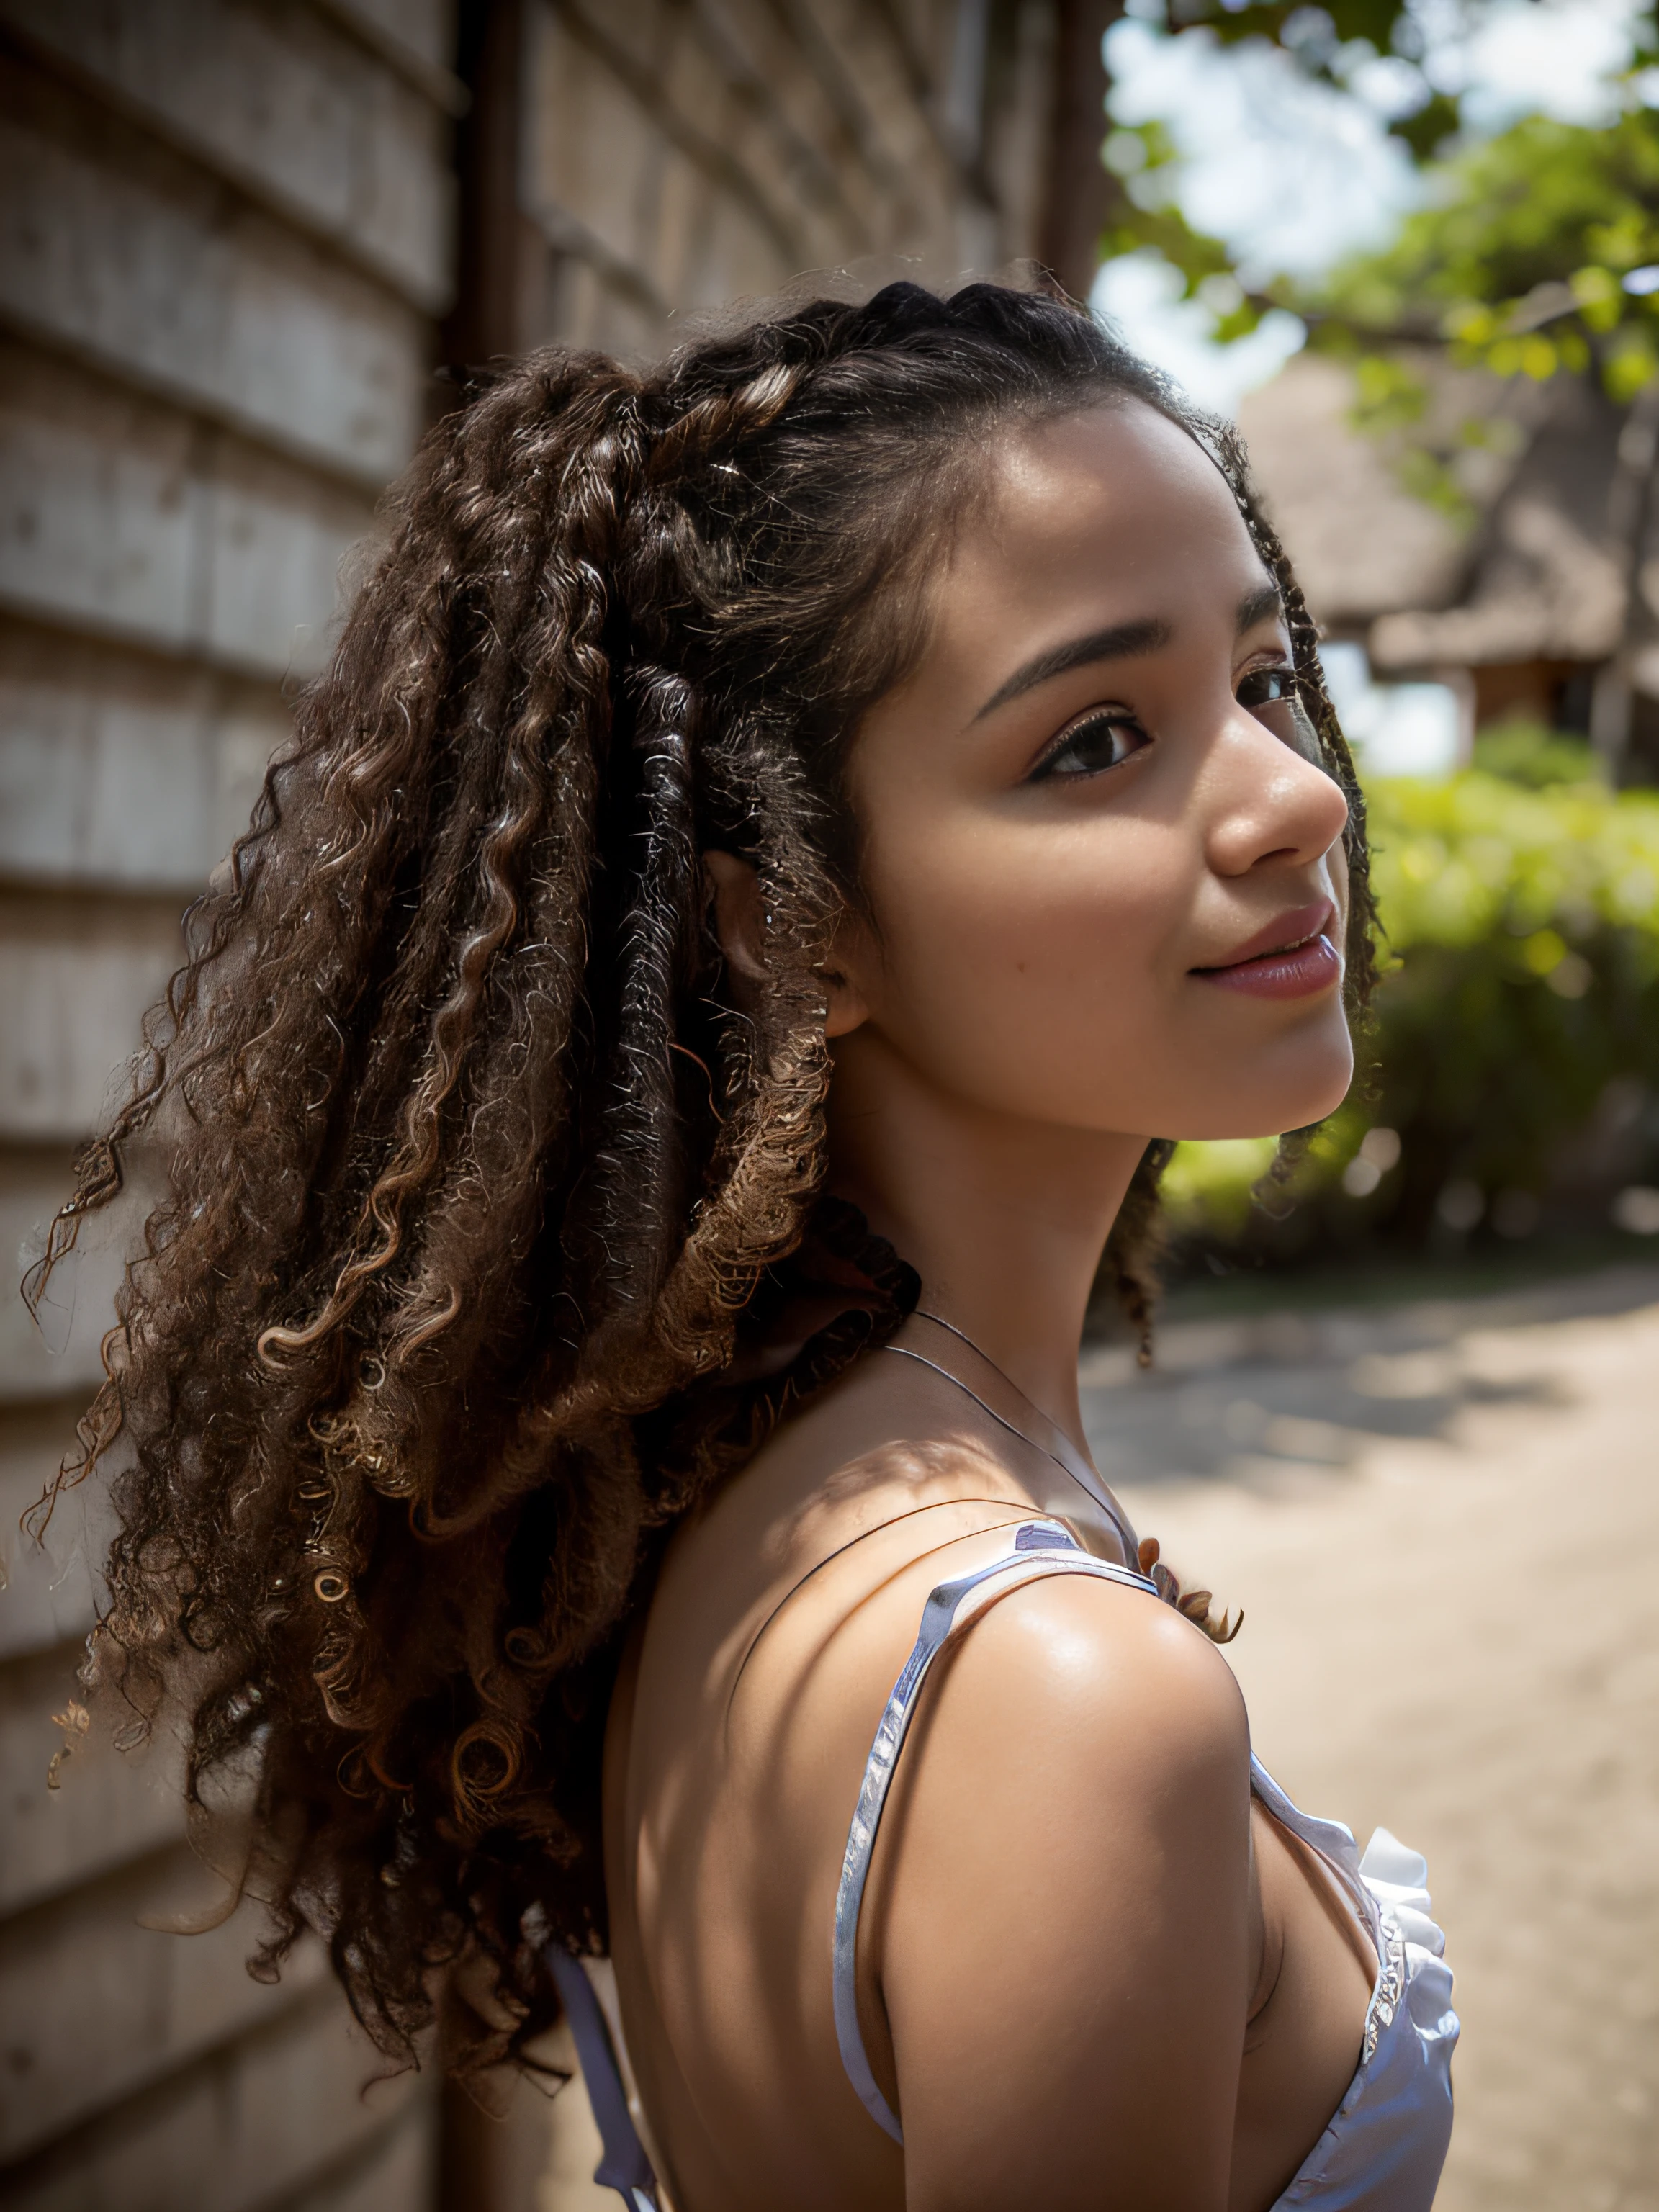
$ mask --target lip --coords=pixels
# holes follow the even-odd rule
[[[1335,917],[1333,903],[1325,900],[1285,913],[1237,949],[1229,961],[1190,970],[1194,976],[1221,988],[1269,999],[1296,999],[1322,992],[1340,980],[1342,958],[1328,932]]]

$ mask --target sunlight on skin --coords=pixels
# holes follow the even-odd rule
[[[1322,931],[1340,946],[1346,895],[1342,793],[1289,744],[1283,711],[1238,704],[1247,678],[1286,665],[1289,638],[1259,557],[1221,477],[1182,431],[1133,403],[1048,425],[1006,450],[983,530],[965,530],[951,566],[929,649],[908,683],[870,715],[854,757],[854,797],[866,830],[866,882],[879,936],[854,925],[843,933],[831,1123],[835,1180],[887,1229],[963,1327],[1059,1419],[1072,1414],[1075,1342],[1102,1242],[1148,1136],[1255,1136],[1318,1119],[1345,1094],[1353,1064],[1334,963],[1326,956],[1281,999],[1222,987],[1203,969]],[[1142,648],[1060,671],[987,713],[984,705],[1034,658],[1132,623],[1160,626]],[[1054,757],[1070,730],[1083,750]]]
[[[921,1273],[924,1300],[990,1354],[1000,1413],[911,1358],[870,1357],[806,1403],[673,1539],[611,1711],[605,1816],[612,1942],[630,2045],[684,2205],[995,2209],[1042,2197],[1102,2212],[1259,2212],[1285,2188],[1352,2079],[1376,1957],[1305,1851],[1250,1798],[1248,1729],[1233,1677],[1215,1647],[1148,1594],[1044,1582],[992,1608],[945,1669],[896,1784],[858,1942],[859,2011],[872,2070],[906,2129],[903,2160],[853,2097],[835,2041],[826,1932],[869,1736],[937,1580],[998,1557],[1020,1518],[1060,1516],[1097,1558],[1134,1556],[1108,1497],[1030,1439],[1036,1407],[1078,1435],[1076,1346],[1101,1247],[1149,1135],[1256,1135],[1318,1119],[1343,1097],[1352,1064],[1340,998],[1346,804],[1291,712],[1288,641],[1277,596],[1221,475],[1187,434],[1140,402],[1122,402],[1002,436],[987,454],[988,479],[938,558],[925,649],[908,680],[866,716],[850,762],[869,914],[844,919],[824,978],[833,1049],[830,1179]],[[736,987],[761,970],[765,933],[754,873],[739,858],[708,855],[716,924]],[[940,1350],[941,1330],[918,1316],[895,1340]]]

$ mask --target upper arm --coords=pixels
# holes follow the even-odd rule
[[[1089,2212],[1216,2212],[1224,2205],[1250,1974],[1249,1730],[1231,1672],[1200,1632],[1157,1601],[1079,1577],[1045,1579],[1000,1601],[957,1642],[918,1711],[883,1825],[860,1943],[884,1997],[906,2148],[907,2203],[913,2208],[1089,2207]]]

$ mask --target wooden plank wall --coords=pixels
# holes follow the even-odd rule
[[[0,0],[0,1275],[15,1283],[179,949],[179,915],[240,826],[286,720],[285,689],[323,653],[341,564],[434,404],[431,370],[552,339],[654,350],[683,316],[851,263],[950,279],[1036,249],[1053,82],[1054,0]],[[242,1917],[188,1940],[138,1924],[196,1893],[166,1747],[141,1766],[90,1740],[50,1796],[41,1785],[95,1594],[97,1499],[72,1494],[38,1551],[17,1534],[94,1381],[118,1255],[112,1236],[87,1239],[36,1330],[8,1289],[0,1308],[0,2201],[21,2212],[422,2212],[439,2195],[438,2105],[425,2082],[389,2081],[360,2094],[372,2066],[318,1957],[303,1954],[274,1991],[242,1971],[253,1930]],[[546,2112],[483,2136],[449,2113],[446,2212],[569,2212],[591,2201],[575,2100],[550,2140]]]
[[[285,719],[284,684],[316,665],[334,605],[337,569],[422,426],[453,272],[453,27],[441,0],[0,0],[0,1255],[11,1283],[64,1186],[70,1160],[179,951],[178,915],[240,824]],[[165,1751],[138,1770],[95,1740],[70,1759],[57,1793],[41,1787],[92,1602],[97,1517],[72,1498],[37,1554],[17,1534],[93,1379],[112,1279],[108,1244],[82,1257],[37,1334],[14,1296],[0,1303],[0,1546],[10,1580],[0,1606],[0,2199],[20,2212],[417,2212],[431,2197],[435,2103],[424,2083],[388,2082],[361,2096],[374,2064],[315,1953],[271,1990],[246,1976],[247,1917],[187,1940],[138,1924],[198,1885]]]
[[[1053,85],[1054,24],[1052,0],[520,0],[517,80],[480,111],[493,137],[516,133],[516,258],[507,315],[490,333],[491,349],[515,350],[554,337],[628,353],[655,351],[684,318],[796,285],[809,272],[914,276],[938,283],[995,270],[1037,250]]]

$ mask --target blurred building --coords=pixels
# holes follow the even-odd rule
[[[1372,676],[1385,686],[1438,682],[1451,688],[1461,705],[1465,735],[1510,718],[1595,737],[1627,779],[1659,781],[1659,515],[1652,513],[1653,428],[1626,416],[1587,380],[1564,374],[1540,386],[1453,371],[1431,356],[1420,362],[1428,391],[1425,420],[1410,436],[1373,437],[1352,427],[1353,376],[1332,359],[1304,355],[1243,404],[1240,420],[1270,503],[1297,562],[1315,612],[1333,640],[1364,647]],[[1425,458],[1440,453],[1431,483],[1442,503],[1422,495]]]
[[[1085,289],[1100,221],[1101,33],[1111,6],[1053,0],[0,0],[0,1249],[15,1281],[179,950],[178,915],[239,827],[286,720],[288,690],[325,652],[340,562],[453,383],[433,373],[556,337],[635,351],[661,346],[679,316],[845,265],[949,278],[1035,253]],[[16,1534],[95,1381],[117,1255],[91,1239],[35,1331],[15,1296],[0,1308],[0,2199],[17,2212],[410,2212],[437,2201],[471,2208],[563,2204],[535,2131],[446,2125],[425,2081],[361,2089],[368,2065],[318,1956],[303,1954],[276,1990],[247,1978],[246,1920],[185,1939],[138,1925],[138,1914],[200,1910],[166,1746],[140,1771],[88,1737],[51,1795],[42,1787],[95,1599],[96,1501],[65,1499],[40,1552]]]

